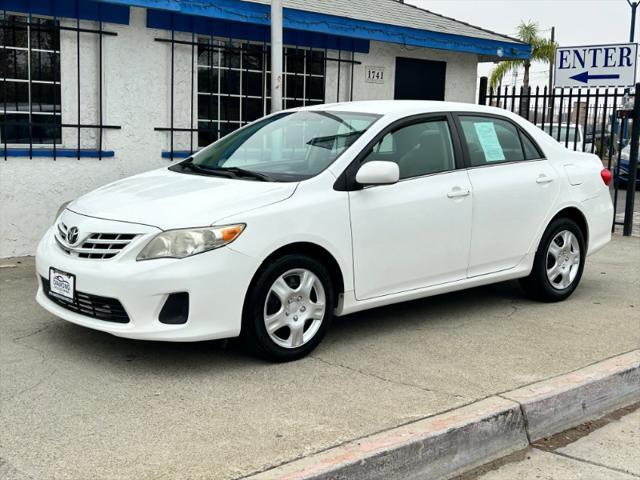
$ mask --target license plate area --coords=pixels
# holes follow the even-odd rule
[[[75,275],[70,273],[59,270],[51,267],[49,271],[49,293],[59,298],[69,302],[73,302],[75,297]]]

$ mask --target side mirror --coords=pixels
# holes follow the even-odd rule
[[[356,182],[362,185],[386,185],[398,183],[400,174],[398,165],[396,163],[389,161],[371,161],[363,164],[356,173]]]

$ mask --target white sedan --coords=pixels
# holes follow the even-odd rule
[[[308,353],[319,344],[334,317],[375,307],[512,279],[520,279],[526,294],[548,303],[565,299],[578,287],[587,255],[596,252],[610,240],[612,208],[609,192],[610,173],[596,156],[568,151],[534,125],[504,110],[467,104],[409,101],[370,101],[316,106],[274,113],[230,134],[179,163],[109,184],[64,205],[37,249],[38,301],[50,313],[76,324],[128,338],[171,341],[196,341],[241,336],[254,351],[274,360],[293,360]]]

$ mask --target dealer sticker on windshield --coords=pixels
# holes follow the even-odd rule
[[[75,275],[52,268],[50,268],[49,277],[50,292],[65,298],[72,300],[74,299],[75,287]]]

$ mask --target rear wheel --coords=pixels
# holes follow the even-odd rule
[[[261,272],[253,283],[246,300],[243,315],[243,336],[247,345],[254,353],[275,361],[288,361],[300,358],[311,352],[320,342],[332,320],[334,300],[330,275],[322,264],[311,257],[294,254],[284,256],[271,263]]]
[[[561,301],[570,296],[579,284],[583,271],[586,254],[586,250],[583,232],[575,222],[568,218],[558,218],[551,223],[544,233],[534,260],[534,264],[530,275],[520,281],[526,294],[537,300],[549,302]]]

